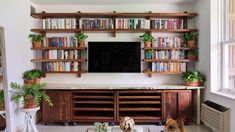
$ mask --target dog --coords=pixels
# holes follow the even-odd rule
[[[184,119],[186,118],[180,118],[177,120],[172,119],[169,115],[168,117],[164,128],[164,132],[187,132],[185,128],[184,127]]]

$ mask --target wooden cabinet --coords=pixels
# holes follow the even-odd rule
[[[164,119],[166,120],[169,114],[172,118],[177,119],[181,117],[185,117],[185,121],[186,123],[190,123],[192,120],[192,94],[191,90],[164,90]]]
[[[52,90],[49,90],[45,91],[48,96],[50,96],[51,99],[53,104],[53,107],[50,107],[47,102],[43,102],[43,121],[47,123],[48,122],[70,122],[70,117],[71,97],[71,92],[69,91],[62,91]]]
[[[140,123],[149,123],[154,124],[165,121],[168,114],[170,114],[174,119],[184,116],[187,124],[191,122],[192,107],[191,90],[80,90],[68,91],[46,90],[46,92],[51,98],[54,105],[53,107],[49,107],[47,103],[43,102],[43,121],[47,123],[48,122],[77,122],[81,123],[85,122],[89,123],[98,122],[119,122],[122,117],[129,116],[134,118],[135,122]]]

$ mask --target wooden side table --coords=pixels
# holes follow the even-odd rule
[[[0,115],[5,119],[6,119],[5,113],[5,109],[4,111],[0,111]],[[3,131],[6,132],[6,129]]]
[[[35,108],[27,109],[23,108],[21,109],[23,113],[24,111],[25,117],[25,121],[26,123],[24,127],[23,132],[38,132],[38,130],[37,130],[34,117],[35,117],[36,113],[40,108],[41,107],[37,107]]]

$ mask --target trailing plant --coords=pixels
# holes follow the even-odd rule
[[[31,41],[43,41],[44,37],[44,35],[38,34],[29,34],[28,38],[31,38]]]
[[[4,103],[4,90],[2,88],[0,91],[0,108],[3,108],[5,106]]]
[[[200,72],[198,71],[186,71],[188,72],[184,72],[182,76],[182,80],[187,81],[196,82],[197,80],[201,82],[202,83],[204,83],[205,79],[206,81],[206,76]]]
[[[185,37],[186,41],[192,41],[196,39],[198,33],[196,32],[192,32],[188,33],[185,33]]]
[[[47,85],[46,83],[38,84],[27,84],[21,85],[13,82],[12,81],[10,85],[11,87],[15,92],[15,94],[12,98],[13,101],[17,101],[21,98],[23,97],[24,99],[24,103],[23,101],[24,106],[27,106],[28,103],[25,98],[29,96],[33,96],[34,97],[34,101],[38,107],[43,98],[49,105],[49,106],[53,106],[52,102],[49,96],[45,94],[42,90],[42,88],[46,86]]]
[[[78,32],[80,33],[75,34],[75,36],[79,41],[83,41],[89,37],[82,32]]]
[[[144,33],[142,36],[138,36],[143,39],[144,42],[152,42],[154,38],[150,33]]]

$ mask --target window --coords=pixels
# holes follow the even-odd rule
[[[222,88],[219,90],[235,94],[235,0],[224,0],[224,5],[222,17],[224,20],[222,26],[222,31],[223,31],[221,51],[222,59]]]

